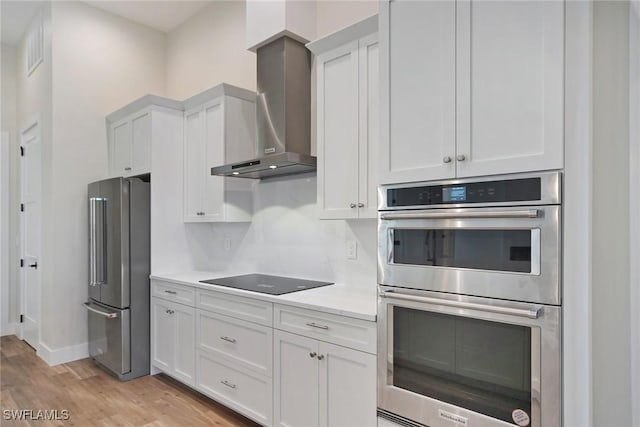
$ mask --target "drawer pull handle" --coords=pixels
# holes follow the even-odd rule
[[[231,383],[226,380],[224,380],[220,382],[222,383],[222,384],[230,388],[235,389],[236,387],[236,385]]]
[[[315,352],[310,352],[309,355],[311,358],[315,358],[317,355],[317,353]]]
[[[168,294],[175,295],[178,293],[176,291],[168,290],[163,291]]]
[[[236,339],[230,338],[226,336],[221,336],[220,339],[231,343],[236,343]]]
[[[325,356],[321,354],[317,356],[318,361],[319,360],[323,360]]]
[[[306,323],[307,326],[319,329],[328,330],[329,328],[329,326],[323,325],[319,325],[313,322],[308,322],[310,323]]]

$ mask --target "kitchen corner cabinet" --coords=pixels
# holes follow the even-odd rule
[[[107,135],[108,143],[109,175],[115,177],[121,176],[125,177],[151,173],[151,153],[154,136],[158,137],[164,131],[163,123],[167,114],[175,116],[182,114],[182,106],[180,102],[152,95],[147,95],[129,104],[106,117]]]
[[[195,308],[156,297],[151,298],[151,324],[152,364],[171,376],[185,384],[193,386],[195,382],[195,339],[194,335],[195,325]]]
[[[274,422],[276,426],[293,426],[297,425],[327,427],[366,427],[376,425],[376,356],[367,351],[375,352],[375,323],[301,309],[275,305],[274,314],[274,357]]]
[[[211,167],[255,157],[256,128],[255,123],[255,93],[223,84],[185,101],[184,124],[184,222],[223,222],[250,221],[252,216],[252,180],[211,176]]]
[[[487,2],[479,0],[420,2],[397,0],[380,4],[380,44],[381,66],[381,183],[395,183],[563,168],[564,98],[564,2],[508,1]]]
[[[379,66],[377,30],[377,15],[307,45],[316,56],[315,65],[317,80],[316,110],[317,148],[318,167],[317,174],[317,196],[321,219],[377,218],[378,154],[378,142]]]

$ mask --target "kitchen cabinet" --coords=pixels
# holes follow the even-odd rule
[[[180,102],[152,95],[147,95],[135,101],[107,116],[106,120],[108,145],[109,173],[111,177],[123,176],[125,177],[151,173],[151,153],[153,140],[166,131],[164,123],[167,115],[177,116],[182,114],[182,106]]]
[[[378,117],[379,79],[377,27],[377,17],[374,16],[307,45],[315,55],[315,65],[317,80],[316,115],[318,171],[317,176],[318,189],[317,195],[321,219],[377,218],[378,152]]]
[[[152,364],[167,374],[188,385],[193,386],[195,382],[195,341],[194,337],[195,325],[195,308],[153,296],[151,303],[151,352]]]
[[[380,27],[381,63],[389,65],[381,68],[381,183],[396,183],[563,168],[564,93],[564,2],[455,1],[418,2],[398,0],[380,3]]]
[[[308,426],[337,426],[362,427],[376,425],[376,356],[366,353],[282,331],[276,329],[274,337],[275,424],[279,426],[303,425]]]
[[[184,101],[184,222],[221,222],[250,221],[252,214],[252,180],[212,176],[210,172],[211,167],[255,157],[256,144],[255,109],[255,93],[228,85],[222,84]]]
[[[311,426],[370,426],[376,424],[376,323],[294,307],[289,307],[276,304],[274,308],[274,424],[280,426],[300,425]]]

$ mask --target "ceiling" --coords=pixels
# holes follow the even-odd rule
[[[214,0],[132,0],[127,1],[115,0],[85,1],[85,3],[163,32],[170,31],[194,15],[200,10]],[[1,31],[2,43],[16,45],[24,34],[30,22],[44,1],[18,0],[1,0]]]

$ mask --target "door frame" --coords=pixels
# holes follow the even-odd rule
[[[38,113],[26,122],[20,129],[19,139],[20,147],[24,147],[24,134],[37,126],[37,135],[40,145],[40,167],[42,164],[42,123],[40,114]],[[41,273],[36,278],[35,289],[38,296],[36,309],[38,313],[37,326],[37,342],[35,348],[36,354],[40,354],[41,340],[42,311],[41,292]],[[25,294],[26,266],[20,268],[19,281],[20,281],[19,292],[19,302],[18,306],[19,312],[18,316],[22,315],[25,311],[26,298]],[[19,231],[20,235],[19,242],[19,253],[20,259],[24,259],[25,219],[20,211],[19,220]],[[20,173],[19,178],[20,182],[19,187],[20,203],[23,203],[24,182],[23,177],[25,172],[24,167],[24,158],[20,155]],[[21,340],[24,340],[24,324],[18,318],[18,335]],[[42,189],[41,187],[40,196],[40,213],[39,217],[42,226]],[[41,259],[42,256],[42,228],[40,230],[41,235],[39,253]],[[42,166],[40,169],[40,178],[42,183]]]

